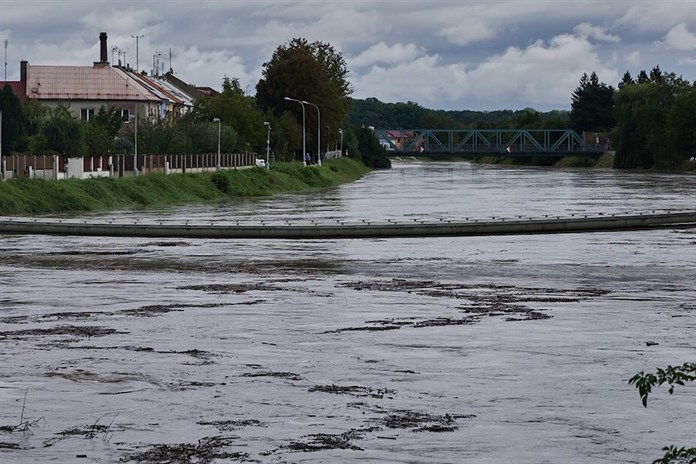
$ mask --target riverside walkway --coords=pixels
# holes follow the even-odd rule
[[[91,220],[80,220],[9,217],[0,218],[0,234],[29,234],[75,236],[98,236],[164,238],[225,239],[272,239],[315,240],[419,237],[476,236],[515,235],[602,232],[636,230],[696,228],[696,211],[672,211],[660,212],[652,211],[632,214],[611,214],[529,217],[501,218],[493,217],[485,219],[466,218],[459,220],[433,220],[391,221],[377,222],[365,220],[353,222],[338,220],[322,223],[315,221],[296,223],[278,221],[244,224],[228,222],[196,223],[188,221],[181,223],[151,221]]]

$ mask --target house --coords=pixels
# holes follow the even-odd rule
[[[51,108],[65,106],[75,117],[88,122],[103,106],[107,109],[115,108],[120,111],[124,121],[130,120],[136,113],[142,117],[156,117],[161,100],[129,73],[118,67],[111,67],[107,59],[107,33],[100,33],[100,60],[91,66],[53,66],[31,65],[26,61],[20,63],[20,85],[24,88],[24,100],[37,100],[44,106]]]
[[[7,82],[21,101],[36,100],[42,105],[50,108],[65,107],[76,117],[87,122],[103,107],[107,109],[116,108],[121,114],[125,123],[133,119],[137,111],[138,117],[159,118],[175,117],[184,114],[192,109],[195,99],[216,93],[213,89],[200,90],[173,76],[172,71],[160,77],[150,77],[120,65],[111,66],[108,60],[107,34],[103,31],[100,36],[100,59],[91,66],[55,66],[33,65],[26,61],[20,62],[20,81]]]

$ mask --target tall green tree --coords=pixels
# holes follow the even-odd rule
[[[302,106],[295,101],[286,101],[285,97],[291,98],[312,103],[319,108],[321,123],[317,120],[318,116],[315,106],[305,105],[306,149],[312,152],[316,151],[318,131],[321,131],[321,141],[324,148],[327,144],[335,144],[339,137],[338,129],[344,126],[347,116],[349,105],[348,97],[352,91],[348,78],[347,66],[341,54],[328,44],[320,42],[309,43],[305,38],[295,38],[275,50],[270,60],[263,65],[262,76],[256,87],[257,92],[256,97],[259,108],[272,114],[276,119],[286,112],[293,115],[298,124],[302,124]],[[294,152],[301,148],[301,142],[291,147]]]
[[[594,132],[607,131],[611,130],[615,123],[613,113],[613,107],[614,103],[613,99],[614,91],[612,87],[600,82],[596,73],[592,72],[590,76],[585,73],[582,75],[578,86],[573,93],[571,106],[570,119],[571,126],[576,130],[581,132],[586,131]]]
[[[620,89],[627,85],[633,84],[635,83],[629,71],[626,71],[623,76],[621,82],[619,82],[618,87]]]
[[[380,144],[373,131],[369,128],[353,126],[351,129],[357,140],[360,159],[367,166],[375,168],[390,168],[391,164],[386,151]]]
[[[107,110],[103,105],[94,117],[86,124],[85,133],[85,138],[88,156],[108,156],[114,152],[114,141],[122,125],[123,121],[120,112],[114,107]]]
[[[238,79],[225,77],[222,86],[222,92],[214,96],[200,99],[195,102],[193,112],[195,119],[201,122],[209,122],[218,117],[222,124],[233,129],[237,135],[237,148],[246,151],[257,151],[265,146],[266,136],[263,113],[258,109],[254,98],[246,95],[241,87]]]
[[[667,121],[667,158],[665,162],[666,167],[677,167],[681,162],[690,158],[696,156],[696,110],[696,88],[692,88],[687,91],[678,94],[675,98],[668,114]]]
[[[2,153],[6,154],[12,151],[23,148],[25,141],[25,119],[21,104],[9,85],[6,83],[0,92],[0,111],[2,111]]]
[[[616,94],[615,101],[617,123],[613,134],[616,150],[614,161],[614,168],[648,168],[671,169],[677,166],[686,154],[675,151],[675,147],[689,147],[689,136],[682,133],[688,124],[688,116],[684,117],[684,105],[688,105],[689,96],[679,97],[692,89],[688,82],[673,73],[663,73],[656,66],[651,72],[652,80],[644,70],[635,84],[624,85]],[[672,106],[678,97],[685,99],[672,114]],[[671,129],[667,128],[671,117]]]
[[[49,150],[56,152],[66,157],[83,157],[86,151],[85,134],[84,126],[81,122],[71,115],[67,108],[63,107],[59,107],[48,111],[45,120],[43,120],[40,126],[40,131],[42,136],[45,140]]]

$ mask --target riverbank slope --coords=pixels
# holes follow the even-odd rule
[[[192,202],[222,201],[231,198],[266,196],[276,193],[298,192],[335,186],[358,179],[371,169],[348,157],[325,161],[322,166],[305,167],[300,163],[275,163],[270,170],[259,168],[239,170],[226,170],[213,173],[181,174],[170,175],[152,174],[136,177],[114,178],[72,179],[58,181],[35,179],[18,179],[0,183],[0,215],[15,215],[89,211],[112,209],[133,209],[164,206]]]

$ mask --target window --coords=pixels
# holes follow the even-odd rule
[[[82,121],[90,121],[93,117],[94,119],[94,109],[88,108],[82,108],[81,111],[80,116]]]
[[[121,109],[121,114],[122,120],[124,123],[128,123],[130,120],[130,113],[129,109],[125,108]]]

